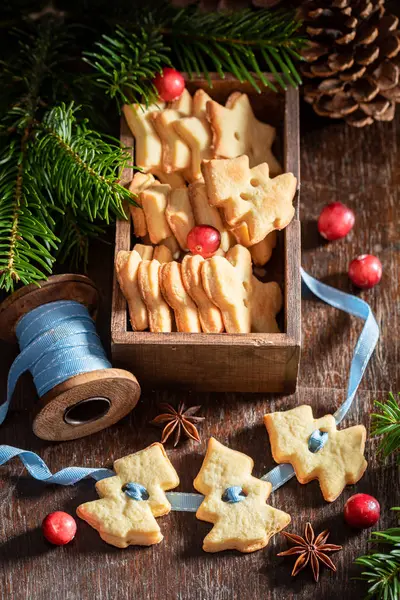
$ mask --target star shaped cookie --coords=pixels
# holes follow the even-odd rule
[[[143,450],[115,461],[114,469],[117,475],[97,482],[96,487],[100,499],[80,505],[77,509],[77,515],[88,523],[99,532],[101,538],[110,544],[123,549],[129,545],[150,545],[158,543],[164,538],[155,518],[166,514],[172,509],[164,491],[179,486],[179,478],[160,443],[156,443]],[[141,497],[133,499],[139,492]]]
[[[276,176],[282,172],[281,166],[273,154],[271,148],[276,136],[275,128],[256,119],[247,94],[235,92],[228,97],[225,107],[215,101],[207,102],[207,116],[213,132],[213,140],[212,145],[214,157],[231,158],[243,155],[249,156],[251,168],[263,162],[267,162],[272,176]]]
[[[347,429],[337,430],[335,420],[332,415],[326,415],[319,419],[314,419],[311,406],[303,405],[287,411],[271,413],[264,416],[264,420],[270,439],[272,453],[274,460],[278,463],[290,463],[293,467],[299,482],[304,484],[318,478],[324,499],[329,502],[334,501],[341,493],[346,485],[356,483],[363,475],[367,466],[364,454],[366,435],[365,427],[361,425],[354,426]],[[309,440],[312,433],[319,430],[328,434],[326,443],[320,450],[312,452],[309,448]]]
[[[271,179],[267,163],[263,163],[250,169],[248,156],[240,156],[236,158],[204,161],[202,165],[202,170],[206,186],[209,203],[222,209],[225,220],[241,244],[247,247],[254,245],[262,240],[271,232],[276,229],[280,230],[287,226],[293,218],[295,212],[292,202],[296,192],[297,180],[292,173],[286,173]]]
[[[232,450],[211,438],[208,444],[206,455],[201,469],[194,482],[195,489],[206,496],[196,514],[198,519],[213,523],[213,528],[203,541],[203,549],[208,552],[216,552],[228,549],[234,549],[244,552],[253,552],[266,546],[271,537],[288,525],[291,517],[282,511],[273,508],[265,503],[271,492],[271,484],[251,476],[253,462],[251,458],[239,452]]]

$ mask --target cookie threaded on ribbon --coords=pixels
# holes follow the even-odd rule
[[[82,504],[77,509],[77,515],[88,523],[99,532],[101,538],[108,543],[120,548],[124,548],[130,545],[152,545],[160,542],[163,538],[160,528],[155,518],[170,513],[171,506],[164,492],[179,486],[179,478],[167,455],[161,443],[155,443],[145,449],[117,460],[114,464],[114,470],[117,475],[100,481],[95,485],[100,499]]]
[[[264,422],[269,435],[273,458],[278,464],[289,463],[293,466],[298,481],[303,484],[318,479],[324,499],[329,502],[334,501],[341,493],[346,485],[353,484],[360,480],[367,467],[367,462],[364,457],[366,431],[364,426],[358,425],[342,430],[336,430],[335,418],[331,415],[326,415],[319,419],[314,419],[311,406],[303,405],[287,411],[271,413],[264,416]]]
[[[228,549],[235,549],[245,553],[256,551],[266,546],[271,537],[288,525],[291,519],[289,515],[266,504],[272,488],[270,483],[256,478],[251,475],[254,463],[250,457],[223,445],[214,438],[210,438],[203,464],[194,482],[195,489],[206,496],[196,513],[198,519],[212,523],[213,528],[203,541],[203,549],[207,552],[216,552]]]

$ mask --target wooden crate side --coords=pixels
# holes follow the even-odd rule
[[[301,253],[301,231],[299,217],[299,208],[300,194],[299,190],[300,178],[300,139],[299,116],[299,91],[293,88],[289,88],[286,93],[284,137],[285,172],[291,172],[297,177],[298,187],[294,201],[295,211],[295,218],[285,230],[284,234],[285,248],[285,330],[288,336],[295,340],[298,347],[298,353],[300,353],[301,339],[301,280],[300,275]],[[298,370],[299,358],[296,365]],[[289,379],[293,379],[293,375]]]
[[[154,388],[192,389],[197,391],[282,392],[295,387],[293,376],[297,372],[293,367],[297,351],[294,346],[254,346],[250,344],[237,345],[227,344],[212,345],[208,342],[204,344],[189,344],[181,346],[175,344],[169,339],[168,343],[159,344],[149,342],[145,344],[136,343],[116,344],[113,350],[113,359],[119,366],[133,371],[143,387]]]
[[[111,333],[112,337],[118,333],[126,332],[127,328],[127,304],[117,280],[115,269],[114,268],[113,279],[112,304],[111,317]],[[129,217],[129,207],[125,204],[124,209],[128,217],[127,219],[117,219],[116,228],[114,263],[119,251],[124,250],[131,250],[131,220]],[[123,115],[120,122],[120,137],[121,145],[126,148],[130,158],[130,163],[133,164],[133,138]],[[133,169],[127,166],[122,173],[121,178],[121,184],[128,187],[133,177]]]

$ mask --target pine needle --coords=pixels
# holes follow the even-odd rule
[[[132,202],[132,197],[129,191],[118,183],[121,171],[128,165],[129,156],[118,144],[105,141],[100,134],[89,129],[86,121],[78,122],[76,117],[77,109],[71,103],[68,107],[63,104],[55,107],[45,115],[36,140],[37,160],[43,171],[47,173],[46,188],[49,195],[53,198],[57,196],[62,203],[71,207],[72,211],[79,211],[86,214],[89,222],[99,218],[109,223],[111,214],[126,218],[123,208],[124,201]]]
[[[388,551],[382,552],[376,552],[356,558],[355,563],[364,569],[359,579],[366,581],[369,586],[365,600],[399,600],[400,596],[400,528],[398,527],[378,532],[374,532],[370,540],[371,543],[382,545]],[[400,507],[396,507],[391,510],[399,511]]]
[[[141,28],[134,23],[125,27],[118,26],[113,36],[103,35],[94,52],[86,53],[86,60],[97,72],[96,82],[110,96],[117,99],[119,107],[126,102],[136,102],[148,105],[156,100],[157,94],[151,81],[164,65],[173,64],[181,70],[187,72],[189,77],[202,76],[212,85],[210,71],[216,71],[223,79],[227,73],[231,73],[240,81],[249,81],[259,94],[264,85],[277,92],[277,86],[262,74],[265,70],[272,73],[278,85],[285,89],[289,85],[297,87],[302,81],[293,61],[294,57],[300,58],[298,52],[305,44],[305,40],[299,33],[300,23],[295,17],[293,12],[263,9],[255,11],[247,9],[230,12],[204,12],[190,6],[180,9],[170,6],[168,2],[163,2],[156,8],[141,8]]]
[[[18,33],[18,54],[8,62],[0,76],[0,81],[13,91],[0,98],[1,113],[0,124],[1,141],[0,162],[0,287],[11,292],[18,283],[29,284],[44,279],[51,273],[54,261],[72,258],[75,267],[87,260],[89,238],[102,233],[98,220],[108,223],[116,216],[125,217],[123,202],[133,202],[131,194],[119,182],[122,169],[130,166],[128,154],[117,141],[90,129],[87,120],[80,118],[79,108],[73,103],[55,105],[53,96],[55,84],[59,94],[58,78],[64,59],[63,51],[68,44],[68,37],[58,23],[47,21],[34,28],[30,23],[27,30]],[[69,88],[64,95],[71,96]]]
[[[57,246],[58,239],[53,232],[54,221],[49,210],[48,202],[36,185],[36,169],[33,161],[34,157],[30,143],[22,147],[14,140],[2,153],[0,160],[0,287],[10,292],[18,282],[26,284],[41,280],[51,273],[54,260],[54,250]]]
[[[376,436],[383,436],[379,446],[379,450],[385,458],[396,452],[400,449],[400,407],[393,393],[390,393],[387,401],[383,403],[375,401],[374,405],[382,411],[379,413],[373,413],[371,416],[371,435]],[[400,393],[397,395],[400,397]]]
[[[170,59],[168,55],[168,49],[164,46],[161,35],[156,29],[152,28],[150,18],[147,32],[143,27],[136,33],[127,33],[122,27],[117,26],[114,36],[103,35],[101,42],[96,43],[97,51],[85,53],[84,60],[97,71],[96,83],[100,88],[104,89],[111,98],[115,98],[120,109],[123,104],[131,102],[135,97],[149,105],[157,99],[157,91],[152,82],[157,73],[161,72],[163,66],[170,64]]]

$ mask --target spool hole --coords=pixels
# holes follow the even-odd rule
[[[68,424],[76,426],[95,421],[105,416],[110,409],[111,403],[109,399],[104,397],[93,397],[91,398],[85,399],[67,408],[64,413],[64,421]]]

